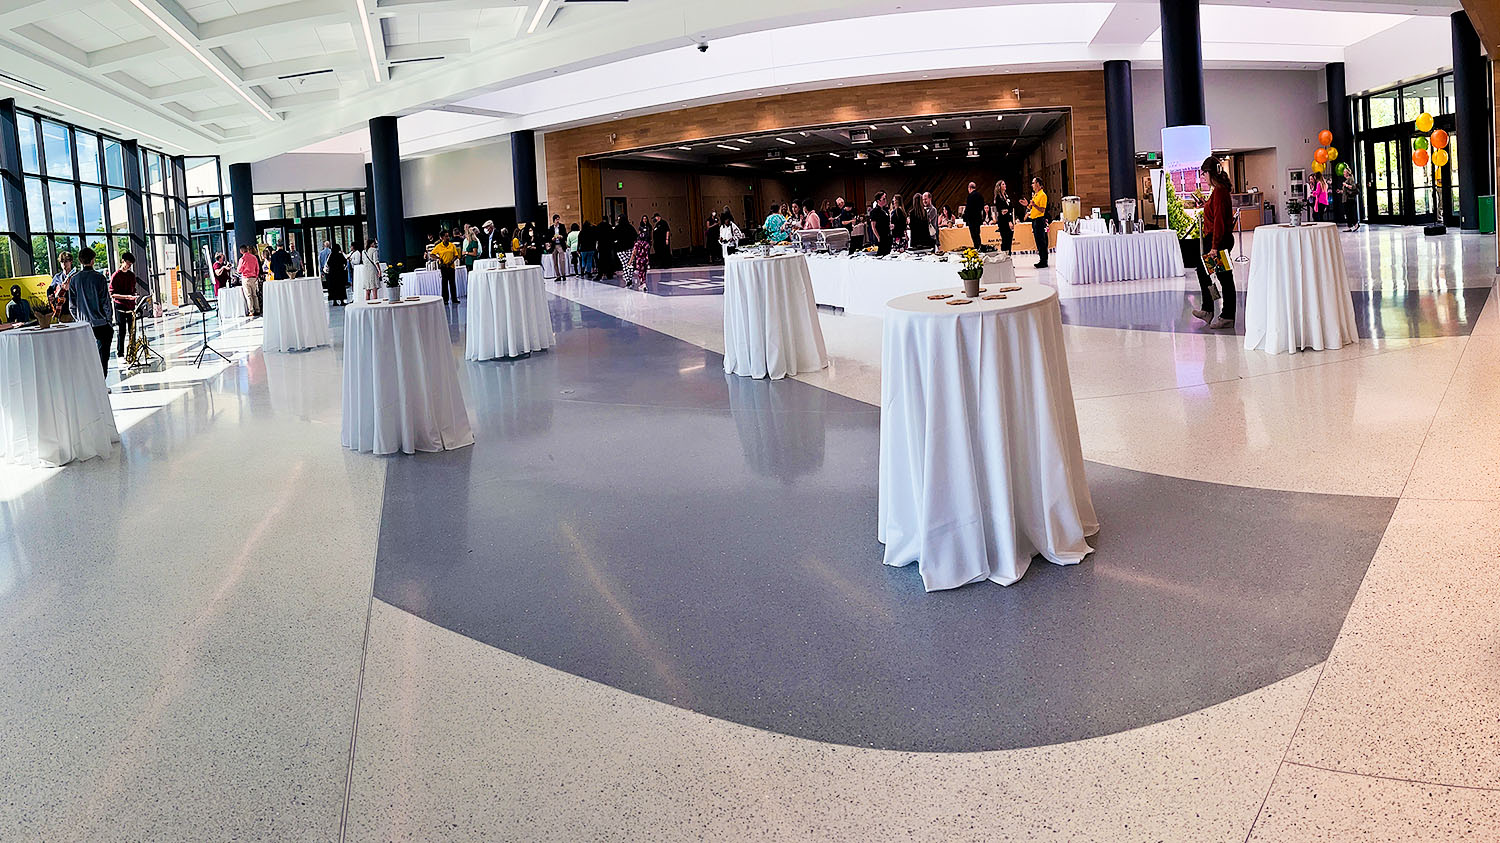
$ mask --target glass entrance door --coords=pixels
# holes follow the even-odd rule
[[[1370,165],[1366,177],[1368,215],[1371,222],[1399,223],[1405,221],[1408,213],[1406,206],[1406,176],[1410,167],[1410,154],[1404,151],[1405,143],[1401,138],[1367,143],[1366,155]]]

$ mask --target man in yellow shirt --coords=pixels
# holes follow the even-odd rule
[[[1031,224],[1034,238],[1039,256],[1039,261],[1035,266],[1040,269],[1048,266],[1048,226],[1046,210],[1048,200],[1040,178],[1034,177],[1032,181],[1033,195],[1028,203],[1028,218]]]
[[[442,297],[445,304],[450,303],[450,290],[452,303],[458,303],[455,274],[455,265],[460,253],[458,247],[452,242],[449,232],[445,230],[441,233],[440,241],[431,248],[432,255],[438,259],[442,282]]]

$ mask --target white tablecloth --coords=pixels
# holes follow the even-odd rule
[[[1080,219],[1080,229],[1083,233],[1096,234],[1109,234],[1108,221],[1102,218],[1084,217]]]
[[[1253,250],[1247,291],[1245,348],[1277,353],[1338,348],[1357,339],[1357,325],[1336,225],[1329,223],[1317,223],[1294,228],[1281,225],[1264,225],[1254,229]]]
[[[1086,284],[1130,280],[1180,277],[1183,272],[1182,251],[1176,232],[1172,230],[1155,230],[1136,234],[1057,234],[1056,265],[1059,277],[1073,284]]]
[[[108,455],[118,437],[93,331],[81,321],[47,329],[29,328],[0,332],[0,459],[27,465],[56,465]]]
[[[222,287],[218,293],[216,305],[220,321],[242,318],[248,316],[248,305],[242,286]]]
[[[1085,538],[1099,529],[1085,477],[1056,290],[1033,282],[1002,300],[951,306],[918,293],[892,300],[884,321],[878,539],[886,544],[885,563],[899,567],[918,561],[925,588],[931,592],[985,579],[1005,585],[1019,580],[1036,553],[1057,564],[1076,564],[1092,551]]]
[[[484,360],[517,356],[549,348],[555,342],[541,269],[535,266],[524,266],[516,269],[475,271],[470,288],[472,292],[467,306],[466,360]]]
[[[766,258],[731,256],[726,263],[724,305],[725,372],[743,376],[780,378],[827,367],[828,361],[806,260],[801,254]]]
[[[283,352],[331,345],[328,306],[320,278],[296,278],[298,279],[264,281],[262,288],[264,334],[263,339],[263,351]]]
[[[963,289],[957,274],[961,265],[956,255],[945,261],[932,257],[916,258],[894,257],[881,258],[843,255],[809,255],[807,261],[817,304],[841,308],[848,314],[883,316],[889,299],[913,292],[951,286],[953,292]],[[1015,283],[1014,266],[1009,256],[992,254],[986,257],[981,286],[1007,286]]]
[[[429,295],[442,297],[441,270],[424,270],[400,274],[402,297]],[[468,269],[460,265],[455,267],[455,286],[460,299],[467,298]]]
[[[525,265],[519,260],[512,261],[509,256],[500,258],[482,259],[476,260],[474,267],[474,272],[491,271],[509,268],[513,265],[518,266]]]
[[[351,304],[345,310],[345,357],[342,399],[342,444],[350,449],[380,453],[452,450],[474,442],[451,348],[446,313],[439,298],[424,295],[418,302]]]

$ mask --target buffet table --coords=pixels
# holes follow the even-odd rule
[[[884,564],[898,567],[917,562],[926,591],[952,588],[985,579],[1007,586],[1022,578],[1035,554],[1059,565],[1076,564],[1092,551],[1086,540],[1099,529],[1085,477],[1056,290],[1034,282],[1002,299],[953,306],[922,291],[892,300],[884,322],[877,538],[886,545]]]
[[[1314,223],[1301,226],[1269,225],[1256,228],[1247,292],[1245,348],[1273,353],[1334,349],[1358,339],[1357,326],[1336,224]]]
[[[1131,280],[1180,277],[1184,271],[1180,242],[1175,231],[1169,229],[1127,234],[1059,234],[1055,265],[1058,276],[1069,283],[1086,284]]]
[[[851,255],[809,255],[807,261],[816,304],[843,309],[846,314],[884,316],[888,300],[903,294],[939,287],[961,289],[962,283],[957,274],[961,265],[954,255],[945,261],[933,256],[919,258],[894,255],[883,258],[857,254]],[[1015,282],[1014,264],[1007,255],[997,253],[986,255],[981,285],[1009,285]]]
[[[93,332],[87,323],[77,322],[44,328],[21,328],[0,332],[0,460],[28,465],[59,466],[69,462],[108,455],[119,438]]]
[[[430,270],[425,269],[400,274],[402,297],[432,295],[441,298],[442,290],[441,270]],[[455,282],[458,298],[465,299],[468,295],[467,286],[468,270],[462,265],[455,267]]]
[[[328,307],[320,278],[308,278],[265,281],[262,287],[263,315],[263,350],[269,352],[284,352],[332,345]]]
[[[450,450],[473,444],[474,440],[452,355],[445,309],[438,297],[422,296],[418,300],[389,304],[383,302],[350,304],[345,311],[345,360],[342,393],[342,445],[353,450],[381,454]]]
[[[967,226],[965,227],[939,229],[939,251],[958,251],[972,247],[972,239]],[[1012,252],[1036,252],[1035,242],[1029,222],[1023,219],[1018,221],[1013,231]],[[995,225],[983,225],[981,229],[981,244],[999,248],[1002,242],[999,227]],[[1055,247],[1063,224],[1059,221],[1054,221],[1049,226],[1049,248]]]
[[[814,299],[807,258],[799,254],[769,257],[730,255],[725,266],[724,323],[725,372],[743,376],[775,379],[825,368],[828,360]]]
[[[555,343],[541,267],[523,266],[515,269],[476,271],[473,276],[467,311],[466,360],[482,360],[517,357],[549,348]]]
[[[216,307],[220,324],[226,320],[244,318],[249,315],[247,300],[242,286],[236,285],[222,288],[218,291]]]

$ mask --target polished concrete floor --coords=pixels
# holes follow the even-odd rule
[[[1343,236],[1363,337],[1341,351],[1267,356],[1179,317],[1196,283],[1178,278],[1063,289],[1069,361],[1089,477],[1104,528],[1082,566],[1034,568],[1021,583],[925,595],[910,570],[882,567],[873,527],[880,321],[822,312],[832,367],[775,384],[722,375],[719,295],[655,295],[583,281],[549,284],[558,346],[519,362],[463,363],[461,308],[453,310],[451,336],[477,438],[475,447],[439,455],[374,459],[338,448],[340,348],[262,355],[255,321],[209,326],[234,362],[189,367],[196,321],[170,320],[159,343],[172,365],[110,382],[123,439],[114,456],[52,470],[0,468],[0,840],[1491,840],[1500,837],[1500,773],[1492,727],[1500,686],[1491,585],[1500,562],[1500,330],[1492,239],[1371,228]]]

